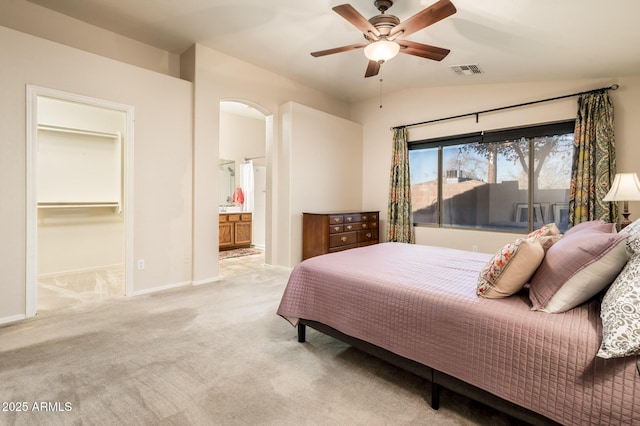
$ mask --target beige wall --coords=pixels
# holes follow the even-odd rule
[[[635,140],[640,131],[640,77],[627,78],[607,78],[596,80],[580,80],[537,82],[517,84],[477,85],[415,89],[395,93],[385,94],[383,108],[379,108],[379,99],[372,99],[352,105],[352,119],[363,124],[364,132],[363,167],[364,178],[363,191],[363,209],[381,209],[383,239],[386,234],[387,202],[392,135],[391,127],[520,103],[609,86],[615,83],[620,84],[620,89],[610,92],[615,107],[615,124],[618,171],[640,172],[640,164],[634,160],[640,153],[640,146]],[[575,118],[577,97],[482,115],[478,123],[471,117],[428,125],[409,128],[409,139],[413,140],[526,125]],[[479,251],[493,253],[513,238],[513,234],[444,229],[421,227],[416,229],[416,241],[420,244],[439,245],[468,250],[477,244]],[[632,218],[640,218],[640,203],[631,203]]]
[[[134,272],[136,294],[191,282],[204,283],[218,279],[217,177],[220,137],[219,101],[234,99],[257,105],[266,115],[267,193],[267,263],[290,266],[296,262],[295,216],[302,210],[321,208],[310,195],[314,189],[306,180],[329,171],[354,182],[360,173],[361,190],[350,191],[349,198],[327,196],[322,205],[380,210],[384,239],[392,126],[570,93],[618,83],[622,87],[611,95],[615,104],[619,171],[638,171],[636,136],[640,129],[640,77],[417,89],[385,94],[382,109],[377,98],[349,105],[328,95],[258,67],[197,44],[179,58],[181,77],[193,83],[166,76],[177,75],[178,57],[41,8],[23,0],[11,0],[2,4],[0,39],[0,117],[0,183],[0,235],[4,236],[0,251],[0,322],[21,318],[25,311],[25,139],[26,83],[135,106],[134,193],[134,259],[145,259],[146,270]],[[410,129],[410,138],[415,139],[558,120],[575,117],[575,98],[567,100],[481,116],[478,125],[473,118]],[[303,141],[322,142],[324,134],[313,127],[299,126],[294,120],[332,124],[336,119],[331,115],[362,123],[362,129],[346,122],[345,129],[355,142],[360,131],[363,146],[349,145],[347,149],[355,156],[359,149],[363,156],[345,169],[343,164],[313,163],[318,145]],[[513,236],[509,234],[419,228],[417,242],[468,249],[476,244],[481,251],[493,252]],[[632,203],[633,218],[640,217],[640,203]],[[56,42],[25,34],[29,32]],[[19,28],[23,33],[5,27]]]
[[[176,77],[180,74],[179,58],[177,54],[165,51],[86,23],[76,19],[37,5],[26,0],[1,0],[0,5],[0,25],[93,53],[161,73]]]
[[[269,132],[266,138],[267,195],[266,263],[278,265],[289,265],[289,240],[280,237],[280,232],[287,232],[273,216],[273,212],[282,212],[286,203],[279,194],[280,174],[287,171],[278,164],[281,137],[278,119],[280,105],[290,101],[298,102],[318,110],[346,118],[349,113],[349,105],[323,93],[233,57],[197,44],[182,56],[181,66],[185,72],[181,76],[194,82],[194,150],[193,165],[194,169],[193,254],[193,281],[197,284],[210,282],[218,279],[218,196],[217,177],[220,137],[220,100],[241,100],[258,107],[269,116],[266,121]]]
[[[0,26],[0,63],[7,65],[0,68],[0,115],[2,122],[0,129],[0,167],[1,197],[5,202],[0,203],[0,234],[3,238],[0,247],[0,295],[0,322],[18,319],[25,314],[26,222],[26,84],[34,85],[134,106],[135,110],[134,155],[134,259],[146,259],[146,269],[134,273],[134,292],[140,292],[190,282],[191,234],[191,133],[192,129],[191,86],[188,82],[115,61]]]
[[[362,128],[360,124],[294,103],[287,103],[281,108],[282,140],[282,169],[290,170],[287,183],[281,181],[280,189],[290,202],[289,208],[283,210],[282,222],[287,231],[281,230],[278,238],[289,240],[286,266],[294,266],[302,260],[302,213],[351,210],[360,210],[362,205]]]
[[[145,259],[145,270],[134,270],[133,295],[189,283],[200,284],[218,279],[217,175],[219,155],[219,101],[228,99],[245,100],[267,114],[266,127],[272,131],[266,134],[267,190],[272,196],[267,202],[267,258],[270,263],[284,265],[289,264],[290,240],[279,238],[277,221],[271,218],[271,211],[278,211],[277,197],[279,168],[276,160],[280,142],[278,119],[280,105],[292,100],[338,116],[348,117],[349,105],[323,93],[231,57],[196,44],[181,57],[182,76],[193,83],[153,72],[0,26],[0,61],[12,67],[2,67],[0,115],[4,126],[0,127],[2,198],[12,203],[0,203],[0,233],[4,236],[0,249],[0,268],[3,272],[0,284],[0,323],[15,320],[25,316],[26,220],[26,120],[25,84],[29,84],[132,106],[135,110],[134,142],[134,179],[133,260]]]

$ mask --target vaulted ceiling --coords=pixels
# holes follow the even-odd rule
[[[364,78],[367,61],[361,49],[315,58],[309,52],[364,42],[361,32],[331,9],[347,0],[32,0],[28,1],[171,52],[179,54],[194,43],[199,43],[350,101],[377,96],[382,88],[386,92],[416,87],[585,78],[602,78],[640,74],[640,2],[634,0],[451,0],[457,9],[455,14],[407,37],[408,40],[450,49],[451,53],[441,62],[401,54],[385,63],[376,77]],[[387,13],[404,20],[432,4],[436,0],[396,0]],[[372,0],[350,0],[350,4],[367,19],[379,13]],[[450,67],[458,65],[477,65],[484,73],[476,75],[458,75]]]

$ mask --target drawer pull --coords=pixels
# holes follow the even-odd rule
[[[361,219],[362,221],[366,221],[367,220],[367,216],[366,215],[362,215]]]
[[[340,219],[336,217],[335,219],[334,217],[334,222],[337,223],[341,222],[340,221]]]
[[[372,233],[368,233],[366,234],[367,238],[371,239],[370,238],[372,237]]]
[[[340,237],[342,238],[340,239],[342,242],[346,242],[347,241],[347,237],[346,236],[342,236],[344,237]]]
[[[366,223],[362,223],[361,225],[362,229],[366,229],[367,228],[367,224]]]
[[[346,226],[347,230],[351,230],[352,229],[352,225],[348,225]]]
[[[340,229],[341,228],[337,226],[335,227],[334,228],[335,232],[338,232]]]
[[[353,218],[351,217],[347,217],[347,221],[350,222],[354,221],[353,220]]]

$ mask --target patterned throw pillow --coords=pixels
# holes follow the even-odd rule
[[[626,233],[632,235],[637,234],[635,235],[640,234],[640,219],[636,219],[636,220],[628,225],[619,232],[622,233]]]
[[[539,241],[545,250],[549,249],[553,244],[563,237],[555,223],[549,223],[534,231],[528,234],[526,238],[533,238],[538,237]]]
[[[530,238],[520,238],[506,245],[498,252],[494,256],[482,270],[477,283],[477,295],[486,298],[503,298],[514,294],[524,287],[544,258],[545,251],[537,236]]]
[[[608,290],[603,299],[601,307],[601,317],[603,325],[603,339],[597,356],[603,358],[612,358],[640,354],[640,254],[634,254]]]
[[[477,295],[486,298],[503,298],[514,294],[524,287],[543,260],[546,250],[563,237],[555,223],[549,223],[523,237],[507,244],[492,258],[481,272],[477,284]]]
[[[637,219],[632,223],[622,229],[619,233],[625,235],[629,235],[629,236],[626,242],[628,250],[632,253],[640,253],[640,219]]]

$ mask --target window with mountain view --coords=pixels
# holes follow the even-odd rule
[[[433,225],[437,226],[527,232],[547,223],[555,222],[562,232],[568,228],[568,207],[573,145],[574,121],[564,122],[514,129],[411,142],[409,146],[413,218],[415,225]]]

